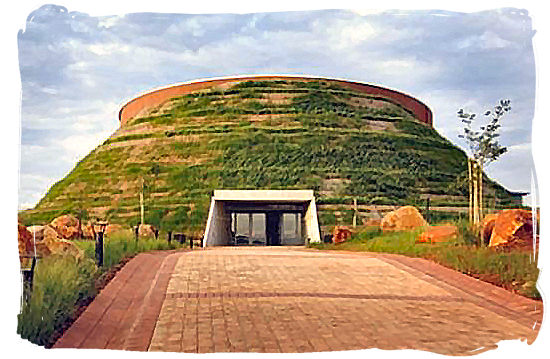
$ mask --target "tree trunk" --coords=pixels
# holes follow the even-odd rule
[[[478,175],[479,185],[478,189],[479,195],[479,216],[481,222],[483,219],[483,166],[482,164],[478,164]]]
[[[469,224],[472,225],[473,223],[473,201],[474,197],[473,180],[472,161],[469,157],[468,160],[468,189],[469,201],[468,214]]]
[[[476,228],[480,220],[479,215],[479,168],[478,163],[472,160],[473,185],[473,224]]]

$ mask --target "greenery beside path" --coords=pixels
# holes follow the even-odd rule
[[[39,260],[35,269],[33,289],[31,298],[28,303],[23,303],[21,312],[18,316],[18,324],[17,331],[22,337],[38,345],[49,347],[53,345],[63,330],[75,320],[79,313],[79,308],[88,304],[113,275],[120,265],[138,253],[155,250],[168,250],[180,248],[186,246],[173,241],[169,244],[164,237],[159,236],[159,240],[151,239],[141,239],[136,241],[131,234],[114,234],[110,238],[106,236],[104,244],[104,266],[98,269],[95,263],[95,241],[75,241],[76,245],[84,251],[84,259],[78,260],[70,256],[61,257],[57,256],[47,257]]]
[[[520,250],[500,251],[490,248],[469,243],[469,234],[464,230],[460,231],[459,238],[453,242],[432,244],[426,243],[415,243],[419,231],[383,233],[379,228],[366,228],[358,231],[347,241],[337,245],[330,243],[311,243],[309,247],[325,250],[343,250],[392,253],[428,259],[447,267],[496,285],[506,288],[524,296],[535,299],[542,299],[536,287],[539,270],[536,264],[536,259],[531,251]]]

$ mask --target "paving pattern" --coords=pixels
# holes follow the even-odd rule
[[[501,339],[523,339],[530,343],[536,338],[542,317],[542,303],[527,299],[424,260],[384,254],[318,251],[299,248],[272,247],[252,248],[221,247],[212,249],[166,254],[142,254],[129,262],[57,343],[55,347],[76,347],[185,352],[303,352],[345,350],[372,348],[389,349],[415,349],[454,355],[472,354],[495,347]]]

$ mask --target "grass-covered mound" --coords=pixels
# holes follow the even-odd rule
[[[406,109],[388,99],[344,88],[328,80],[303,82],[298,80],[244,81],[226,86],[199,91],[172,99],[133,118],[78,163],[68,175],[53,186],[35,208],[21,213],[20,220],[26,224],[46,222],[61,214],[85,211],[113,222],[137,223],[139,216],[139,192],[144,181],[147,223],[176,224],[187,232],[197,234],[204,230],[212,189],[314,189],[320,206],[319,217],[322,225],[334,225],[337,217],[348,216],[354,197],[359,205],[395,205],[419,203],[426,195],[430,195],[433,206],[463,207],[467,204],[466,155],[429,126],[420,122]],[[497,184],[486,179],[484,194],[495,207],[511,205],[514,196]]]

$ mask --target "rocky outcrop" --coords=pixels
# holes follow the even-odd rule
[[[495,224],[496,220],[498,216],[497,214],[488,214],[484,219],[482,223],[481,222],[481,227],[480,232],[482,240],[485,245],[489,245],[490,241]]]
[[[19,250],[20,256],[25,255],[43,257],[54,254],[61,255],[70,255],[80,259],[83,258],[83,251],[78,248],[74,243],[61,237],[59,233],[50,225],[40,226],[33,226],[29,227],[31,230],[19,224],[18,226],[19,236]]]
[[[433,243],[448,242],[457,239],[458,235],[458,228],[453,225],[440,225],[438,226],[433,226],[429,227],[420,234],[418,238],[418,242],[423,243]]]
[[[344,242],[350,238],[352,233],[347,227],[343,226],[335,226],[333,233],[332,242],[335,244],[343,243]]]
[[[154,238],[155,236],[155,227],[151,225],[147,224],[140,224],[139,227],[138,233],[140,238]]]
[[[18,223],[18,243],[19,255],[28,255],[34,253],[33,236],[31,232],[23,225]]]
[[[511,209],[509,210],[504,210],[498,213],[494,223],[494,228],[493,228],[489,243],[489,247],[508,248],[532,248],[534,243],[533,232],[533,225],[534,227],[532,212],[528,210],[518,209]]]
[[[49,225],[59,234],[61,238],[66,239],[72,240],[73,239],[77,239],[81,236],[81,232],[79,220],[74,216],[69,214],[67,215],[63,215],[54,219]]]
[[[88,223],[82,225],[81,227],[82,233],[82,237],[86,239],[95,239],[96,233],[96,228],[91,221],[86,222]]]
[[[403,231],[412,230],[421,227],[425,227],[429,225],[415,206],[405,206],[400,208],[385,215],[381,222],[380,227],[383,231]]]

